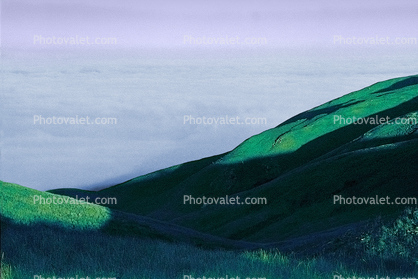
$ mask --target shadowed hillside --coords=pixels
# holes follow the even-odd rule
[[[418,110],[418,76],[410,76],[377,83],[297,115],[276,127],[249,138],[233,150],[227,153],[175,166],[130,180],[124,183],[96,192],[91,192],[74,189],[58,189],[50,192],[73,196],[84,196],[117,197],[118,203],[109,207],[121,211],[150,217],[230,239],[269,243],[317,232],[374,218],[379,215],[392,216],[398,213],[404,206],[392,204],[386,205],[341,205],[332,203],[334,196],[351,197],[356,196],[360,197],[389,196],[392,202],[398,197],[418,197],[418,127],[416,123]],[[196,197],[222,197],[226,195],[240,197],[242,201],[247,197],[265,197],[268,204],[236,205],[192,205],[182,203],[185,195]],[[370,119],[386,118],[390,122],[376,123]],[[409,119],[408,123],[396,123],[396,117]],[[363,120],[362,124],[352,124],[354,118]]]
[[[234,241],[198,232],[197,231],[146,217],[122,212],[91,203],[83,203],[71,198],[27,188],[19,185],[0,181],[0,202],[1,206],[0,215],[3,228],[10,227],[21,227],[21,230],[35,230],[44,227],[50,228],[58,233],[73,231],[88,233],[99,232],[109,235],[126,236],[133,236],[143,238],[161,240],[169,242],[179,242],[191,244],[195,246],[208,248],[249,249],[260,248],[255,244],[238,241]],[[38,200],[42,197],[42,203]]]
[[[60,189],[44,192],[0,181],[1,271],[1,278],[34,278],[37,273],[46,277],[87,274],[93,278],[182,278],[188,275],[196,278],[204,274],[219,276],[229,275],[256,278],[330,278],[340,274],[346,275],[387,274],[394,278],[400,274],[408,276],[416,273],[418,265],[418,209],[415,204],[403,205],[394,204],[396,197],[418,199],[418,75],[384,81],[334,100],[293,117],[276,127],[249,138],[233,150],[224,154],[182,164],[141,176],[100,191],[87,191],[76,189]],[[184,202],[185,197],[221,199],[227,195],[242,202],[249,198],[259,198],[260,204],[189,204]],[[337,200],[363,197],[369,199],[382,196],[388,204],[338,204]],[[93,202],[96,198],[111,198],[118,202],[104,206],[92,203],[78,203],[84,198]],[[39,203],[40,197],[57,203]],[[377,124],[375,118],[387,119]],[[354,117],[362,122],[353,123]]]

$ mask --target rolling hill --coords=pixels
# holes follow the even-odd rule
[[[174,242],[188,243],[198,247],[238,249],[254,249],[261,246],[246,242],[229,240],[203,233],[176,225],[142,216],[122,212],[92,203],[81,203],[70,197],[39,191],[15,184],[0,181],[0,201],[1,207],[0,214],[2,227],[21,227],[29,230],[43,227],[47,227],[57,232],[74,231],[83,233],[96,232],[101,232],[108,235],[130,236]],[[38,197],[45,199],[41,204]]]
[[[40,273],[45,278],[56,276],[70,278],[77,274],[88,274],[97,278],[182,278],[186,276],[241,274],[261,278],[330,278],[338,274],[375,274],[377,270],[383,274],[412,276],[417,273],[418,229],[418,209],[416,204],[394,204],[395,198],[410,198],[412,203],[418,196],[418,76],[410,76],[377,83],[302,113],[271,129],[249,138],[230,152],[178,165],[148,174],[99,191],[89,191],[77,189],[59,189],[43,192],[0,180],[1,277],[6,279],[19,278],[33,278]],[[228,197],[242,202],[249,198],[260,198],[261,204],[187,204],[185,197],[222,199]],[[79,204],[80,198],[88,198],[93,201],[97,198],[115,198],[116,203],[105,206],[92,203]],[[340,204],[337,200],[355,198],[367,198],[368,204]],[[61,203],[53,204],[34,202],[41,197]],[[385,204],[369,204],[377,196],[389,202]],[[376,123],[382,117],[385,121]]]
[[[230,152],[178,165],[129,180],[123,183],[96,192],[73,189],[55,189],[52,193],[71,196],[116,197],[117,205],[109,205],[110,209],[126,214],[134,214],[185,227],[208,234],[229,239],[267,244],[315,233],[372,219],[378,216],[389,217],[397,214],[406,206],[393,204],[396,198],[418,197],[418,76],[414,75],[380,82],[355,92],[348,94],[295,116],[276,127],[249,138]],[[184,204],[184,196],[218,198],[228,196],[239,197],[242,202],[247,198],[264,198],[267,204],[216,205]],[[361,205],[335,204],[333,199],[337,197],[391,197],[388,205]],[[376,118],[389,120],[376,123]]]

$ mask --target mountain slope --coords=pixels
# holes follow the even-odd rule
[[[267,243],[323,230],[372,218],[380,214],[388,216],[398,213],[403,206],[393,205],[368,205],[354,206],[333,204],[334,194],[345,197],[360,196],[389,196],[393,202],[396,197],[418,197],[418,127],[416,123],[418,110],[418,76],[410,76],[381,82],[344,96],[300,114],[271,129],[250,138],[228,153],[180,165],[131,180],[127,182],[93,193],[98,196],[117,197],[118,204],[110,207],[123,211],[152,217],[223,237]],[[265,197],[269,203],[262,205],[191,205],[183,204],[184,195],[213,197],[238,196],[243,200],[247,197]],[[367,118],[369,123],[355,124],[346,120],[355,118]],[[409,118],[411,122],[402,124],[394,123],[397,117]],[[386,123],[371,123],[376,117],[391,120]],[[70,195],[84,194],[73,189]],[[65,189],[51,191],[66,194]]]
[[[45,227],[55,231],[57,235],[70,231],[83,232],[81,233],[101,232],[106,235],[127,236],[135,236],[140,238],[155,239],[171,242],[178,242],[191,244],[199,247],[214,248],[243,249],[254,249],[261,246],[248,242],[234,241],[206,234],[187,228],[146,217],[122,212],[91,203],[82,203],[71,198],[46,192],[39,191],[11,183],[0,181],[0,209],[1,225],[3,229],[8,228],[12,230],[21,232],[35,230]],[[39,198],[43,199],[41,204]]]

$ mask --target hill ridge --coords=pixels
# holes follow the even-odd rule
[[[392,121],[397,117],[408,117],[416,121],[418,106],[418,74],[379,82],[340,97],[301,113],[268,130],[248,138],[230,152],[182,164],[156,172],[149,176],[141,176],[95,193],[100,196],[116,196],[120,202],[119,206],[109,207],[122,211],[142,215],[231,239],[260,242],[264,243],[278,241],[297,235],[301,230],[308,233],[324,230],[332,226],[339,226],[372,218],[379,213],[379,209],[363,207],[348,208],[332,205],[332,193],[368,195],[377,194],[418,196],[417,131],[417,124],[392,125],[388,123],[356,125],[334,119],[386,117]],[[233,207],[190,205],[183,204],[183,195],[220,197],[226,195],[257,197],[267,197],[268,205],[246,205]],[[401,210],[401,206],[388,206],[382,209],[382,214],[393,214]],[[65,194],[63,190],[51,191]],[[344,188],[347,183],[353,187]],[[399,190],[399,185],[405,186]]]

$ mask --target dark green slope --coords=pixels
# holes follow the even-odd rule
[[[110,209],[99,205],[88,203],[81,203],[68,197],[32,189],[11,183],[0,181],[0,223],[3,230],[7,229],[19,234],[39,230],[46,228],[54,231],[57,236],[70,232],[81,232],[86,234],[95,233],[100,233],[104,235],[127,236],[134,236],[147,239],[154,239],[172,242],[178,242],[191,244],[195,246],[209,248],[246,249],[253,249],[261,247],[257,244],[240,241],[235,241],[203,233],[184,227],[146,217]],[[45,202],[34,201],[34,197],[44,197]],[[55,203],[49,202],[48,198]]]
[[[402,124],[354,124],[334,122],[335,116],[363,118],[386,117],[392,120],[399,116],[417,119],[418,103],[418,76],[411,76],[381,82],[334,100],[293,117],[280,125],[248,139],[232,151],[224,154],[177,166],[145,176],[99,191],[97,195],[117,197],[118,201],[117,209],[179,224],[202,231],[231,238],[265,242],[277,241],[296,235],[300,235],[372,218],[378,214],[388,215],[397,213],[402,207],[393,205],[373,206],[333,205],[333,195],[352,196],[364,196],[377,195],[394,197],[418,197],[417,128],[416,123]],[[183,205],[183,195],[214,197],[229,195],[244,197],[267,197],[268,205],[215,206]]]
[[[118,204],[116,208],[127,212],[138,213],[138,203],[141,203],[140,214],[146,214],[158,209],[164,204],[170,203],[174,194],[178,191],[177,187],[180,183],[201,170],[211,165],[224,155],[224,154],[214,156],[174,166],[132,179],[121,184],[99,191],[88,191],[77,189],[58,189],[50,190],[49,192],[58,194],[67,195],[73,197],[77,196],[80,197],[101,197],[106,196],[118,198]]]

